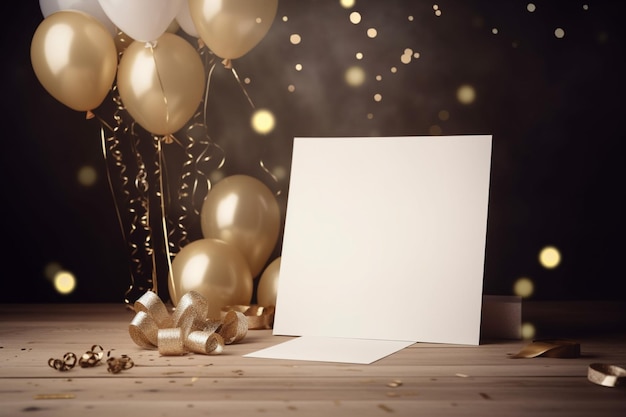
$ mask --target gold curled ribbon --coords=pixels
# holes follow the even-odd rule
[[[126,370],[134,367],[134,363],[130,357],[126,355],[122,355],[119,357],[115,357],[109,356],[107,359],[107,371],[110,373],[116,374],[122,371],[122,370]]]
[[[615,365],[600,363],[591,363],[588,368],[588,380],[596,384],[608,387],[626,387],[626,369],[620,367]]]
[[[574,341],[565,339],[543,339],[539,340],[535,340],[531,343],[525,346],[517,353],[509,357],[514,358],[532,358],[542,356],[542,357],[559,358],[578,358],[581,354],[580,344]]]
[[[221,312],[221,317],[225,318],[229,311],[233,311],[241,313],[247,319],[248,325],[248,329],[252,330],[267,329],[272,329],[273,325],[275,310],[275,306],[247,305],[233,305],[224,307]]]
[[[71,352],[67,352],[62,359],[49,358],[48,365],[53,368],[59,371],[67,371],[71,370],[75,366],[77,362],[77,358],[75,354]]]
[[[211,355],[222,353],[225,345],[235,343],[241,340],[246,336],[248,329],[248,320],[242,313],[234,311],[227,313],[220,319],[214,319],[207,317],[208,311],[208,300],[196,291],[190,291],[182,296],[174,312],[170,314],[161,299],[153,291],[148,291],[136,301],[134,306],[136,314],[129,325],[129,333],[133,341],[142,348],[151,349],[158,348],[159,353],[164,356],[183,355],[190,352]]]
[[[104,356],[104,351],[101,345],[93,345],[87,352],[82,355],[78,362],[82,368],[91,367],[97,366],[101,361]]]

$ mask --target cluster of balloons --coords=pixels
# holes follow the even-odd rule
[[[219,318],[222,307],[236,305],[249,305],[252,300],[254,280],[258,278],[257,295],[257,303],[266,306],[275,305],[275,295],[280,257],[276,258],[265,268],[278,240],[280,229],[280,212],[278,203],[272,192],[262,181],[248,175],[233,175],[220,180],[208,193],[201,208],[200,219],[203,238],[191,242],[181,248],[172,261],[171,275],[168,284],[169,294],[175,306],[184,294],[193,290],[203,295],[209,303],[209,317]]]
[[[200,39],[212,53],[225,60],[237,59],[246,54],[262,40],[269,30],[276,15],[278,0],[39,0],[44,18],[34,33],[31,43],[31,62],[36,76],[45,89],[56,99],[72,109],[89,113],[102,104],[117,77],[118,91],[123,105],[137,123],[154,135],[170,135],[184,126],[191,118],[200,104],[206,83],[204,67],[198,51],[182,37],[167,31],[174,21],[189,35]],[[133,40],[123,51],[119,51],[114,39],[121,32]]]

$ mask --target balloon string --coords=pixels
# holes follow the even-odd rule
[[[166,258],[168,269],[168,280],[170,280],[169,288],[175,288],[172,266],[172,256],[170,250],[170,244],[167,224],[166,213],[165,194],[163,178],[163,168],[165,165],[161,142],[158,138],[155,138],[157,153],[157,158],[155,159],[157,166],[157,174],[159,185],[159,190],[158,194],[160,198],[161,220],[161,225],[163,232],[164,245],[166,254]]]
[[[149,188],[146,167],[138,147],[139,136],[131,128],[131,134],[135,137],[135,141],[131,142],[133,148],[138,169],[134,182],[135,188],[139,195],[136,199],[131,199],[129,203],[130,207],[129,211],[133,219],[131,223],[131,238],[140,232],[144,232],[142,250],[152,259],[152,266],[151,277],[147,281],[152,286],[152,290],[158,294],[158,285],[156,277],[156,268],[154,254],[151,237],[152,237],[152,230],[150,224],[150,215],[149,200],[146,194]],[[132,259],[139,270],[143,272],[143,265],[140,258],[135,257],[139,252],[139,246],[131,239],[130,243]],[[142,225],[141,230],[136,224]]]
[[[256,108],[252,100],[244,86],[239,77],[237,72],[234,67],[230,67],[232,73],[239,85],[248,101],[252,108],[252,110]]]
[[[169,124],[170,117],[169,110],[168,101],[166,96],[164,93],[164,88],[162,80],[154,51],[154,50],[157,45],[155,40],[155,42],[146,42],[145,47],[150,49],[151,55],[154,63],[154,67],[156,72],[156,76],[158,81],[165,108],[165,120],[166,124]]]
[[[125,228],[124,228],[120,210],[118,206],[111,175],[110,171],[108,167],[109,164],[107,154],[106,140],[106,136],[104,132],[104,126],[101,126],[100,133],[101,141],[101,145],[104,161],[105,161],[107,178],[110,191],[113,198],[114,205],[118,222],[124,242],[126,238]],[[106,123],[102,121],[103,125],[106,125]]]
[[[206,86],[204,99],[203,108],[204,124],[207,125],[207,119],[208,99],[209,91],[211,78],[216,65],[214,62],[213,62],[208,72]]]
[[[97,117],[101,124],[100,134],[101,138],[101,144],[106,170],[107,178],[123,240],[131,248],[136,246],[129,242],[129,237],[126,233],[118,199],[114,188],[111,167],[114,166],[119,170],[119,178],[121,183],[120,192],[126,202],[130,201],[130,193],[127,188],[129,184],[129,179],[127,175],[127,167],[124,161],[124,154],[120,147],[120,142],[118,134],[127,132],[127,127],[123,126],[123,122],[121,114],[124,108],[118,95],[113,95],[113,101],[116,107],[113,113],[113,118],[116,123],[114,127],[94,112],[94,116]],[[138,281],[139,276],[142,269],[142,262],[132,258],[136,252],[131,252],[131,264],[139,269],[130,268],[130,284],[124,295],[124,301],[132,310],[135,299],[142,295],[143,291],[147,290],[145,283]],[[107,137],[104,130],[105,127],[112,133]],[[117,86],[113,85],[112,92],[115,92]]]

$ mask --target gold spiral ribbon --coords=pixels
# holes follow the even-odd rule
[[[588,368],[588,372],[587,376],[589,381],[601,386],[612,387],[626,387],[626,369],[614,365],[602,363],[591,363]]]
[[[574,341],[565,339],[543,339],[539,340],[535,340],[531,343],[525,346],[517,353],[509,357],[514,358],[532,358],[542,356],[542,357],[561,358],[578,358],[581,354],[580,344]]]
[[[225,320],[230,311],[235,311],[243,314],[247,319],[248,325],[248,329],[252,330],[269,329],[273,329],[273,323],[275,310],[275,306],[268,306],[268,307],[257,305],[231,305],[223,308],[221,314]]]
[[[210,355],[221,354],[225,346],[240,341],[247,335],[248,327],[247,317],[240,311],[230,310],[219,319],[207,318],[208,302],[202,295],[195,291],[191,291],[182,296],[174,312],[170,314],[161,299],[153,291],[148,291],[135,302],[134,307],[136,314],[129,325],[129,333],[131,338],[138,346],[148,349],[157,348],[162,356],[182,355],[190,352]]]

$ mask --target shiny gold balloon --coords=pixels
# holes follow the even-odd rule
[[[194,47],[182,37],[166,32],[158,38],[155,45],[134,41],[125,49],[119,64],[117,81],[119,93],[123,104],[136,122],[148,131],[157,135],[169,135],[183,127],[192,117],[201,102],[206,82],[202,60]]]
[[[79,111],[91,111],[101,104],[110,90],[116,75],[118,61],[116,47],[109,31],[100,21],[84,12],[73,10],[64,10],[52,13],[39,24],[32,38],[30,53],[32,66],[37,78],[50,95],[70,108]]]
[[[278,0],[189,0],[189,11],[195,27],[200,37],[211,51],[219,57],[226,59],[237,59],[250,51],[263,39],[271,27],[277,11]]]
[[[248,262],[253,278],[259,275],[277,243],[280,230],[280,210],[276,199],[270,189],[261,181],[253,177],[245,175],[234,175],[225,178],[215,184],[208,193],[202,206],[200,216],[203,237],[220,239],[231,244],[239,250]]]
[[[208,310],[208,317],[219,318],[221,309],[229,305],[248,305],[251,301],[253,286],[253,282],[247,262],[238,250],[228,243],[215,239],[199,239],[186,245],[177,253],[172,262],[172,274],[168,282],[169,295],[173,303],[177,305],[183,295],[193,290],[205,297],[209,305]]]
[[[279,256],[270,263],[265,269],[259,279],[257,290],[257,304],[267,307],[276,305],[280,267],[281,261],[281,257]]]

